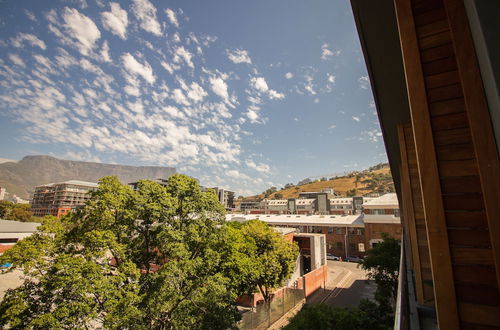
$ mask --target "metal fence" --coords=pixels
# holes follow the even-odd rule
[[[256,307],[249,310],[242,315],[242,319],[238,324],[239,329],[266,329],[278,320],[290,310],[305,299],[305,293],[303,289],[286,287],[281,290],[279,294],[276,294],[270,302],[261,304]]]

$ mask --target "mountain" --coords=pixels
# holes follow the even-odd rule
[[[382,163],[363,171],[355,171],[345,175],[332,178],[325,178],[314,181],[307,179],[301,181],[296,185],[287,185],[287,188],[275,191],[272,188],[268,189],[268,194],[267,198],[272,199],[278,199],[297,198],[300,192],[311,192],[320,191],[326,188],[333,188],[336,193],[341,196],[364,195],[368,195],[374,193],[383,193],[394,192],[394,186],[391,173],[388,164]],[[259,195],[247,197],[244,199],[261,199],[266,197],[265,192]]]
[[[142,179],[147,179],[166,178],[177,171],[172,167],[148,166],[132,166],[76,161],[63,160],[48,156],[26,156],[22,160],[15,162],[8,162],[0,163],[0,186],[6,188],[9,193],[15,194],[22,198],[28,198],[35,186],[54,182],[58,182],[70,180],[79,180],[93,182],[97,182],[101,177],[113,175],[118,177],[122,183],[127,183],[136,181]]]

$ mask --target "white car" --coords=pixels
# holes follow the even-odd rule
[[[340,257],[332,255],[333,254],[327,254],[326,256],[327,260],[339,261],[340,259]]]

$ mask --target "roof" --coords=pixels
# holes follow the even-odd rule
[[[291,233],[295,233],[296,231],[296,229],[295,228],[279,227],[273,227],[274,230],[283,235],[286,235]]]
[[[333,198],[335,199],[330,199],[330,204],[347,204],[352,203],[353,199],[351,198]]]
[[[312,204],[315,200],[316,199],[296,199],[296,205],[308,205]]]
[[[4,220],[0,219],[0,233],[31,233],[36,232],[37,228],[37,227],[41,225],[41,223],[31,222],[22,222],[18,221]]]
[[[286,205],[288,204],[288,200],[278,199],[280,200],[269,200],[267,201],[268,205]]]
[[[398,199],[396,193],[389,193],[373,199],[363,204],[364,208],[372,208],[376,206],[399,207]]]
[[[50,183],[36,186],[36,188],[41,187],[48,187],[56,185],[67,184],[77,185],[81,186],[94,187],[98,187],[98,183],[82,181],[78,180],[69,180],[67,181],[60,182],[54,183]]]
[[[324,226],[344,226],[363,227],[364,224],[363,220],[364,216],[363,214],[353,215],[305,215],[289,214],[279,215],[257,214],[251,214],[247,215],[239,214],[226,214],[226,221],[246,221],[255,219],[263,221],[269,224],[278,225],[301,225]]]

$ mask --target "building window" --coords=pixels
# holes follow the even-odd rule
[[[357,251],[356,244],[352,243],[350,243],[349,246],[350,251],[354,252]]]
[[[339,250],[343,250],[343,243],[341,242],[337,242],[336,245],[336,249]]]
[[[323,228],[319,226],[317,226],[316,229],[316,233],[323,233]]]
[[[356,235],[364,235],[364,229],[360,228],[359,227],[356,231]]]
[[[333,234],[334,230],[333,227],[328,227],[328,234]]]
[[[335,231],[336,229],[336,234],[340,234],[338,235],[343,234],[343,229],[341,228],[336,228]]]

